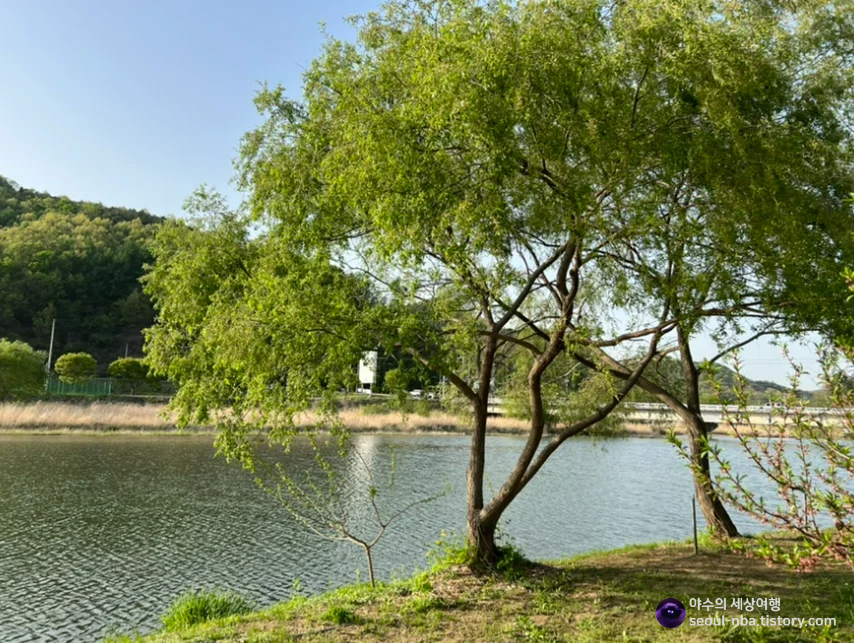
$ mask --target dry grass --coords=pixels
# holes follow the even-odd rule
[[[126,403],[95,402],[84,404],[61,402],[35,402],[31,403],[0,403],[0,431],[48,431],[52,432],[85,431],[177,431],[175,420],[163,418],[165,405],[142,405]],[[466,420],[446,413],[432,413],[428,416],[395,412],[379,414],[366,414],[357,409],[345,409],[340,412],[340,419],[354,432],[400,432],[404,433],[447,432],[458,433],[468,431]],[[489,429],[497,433],[516,433],[524,431],[527,426],[525,422],[508,418],[490,418]],[[307,426],[317,422],[320,418],[316,413],[305,413],[298,417],[298,425]],[[196,432],[206,427],[192,427]]]
[[[428,415],[409,414],[405,415],[399,412],[391,412],[379,414],[366,414],[357,409],[345,409],[339,412],[339,416],[345,426],[354,432],[379,432],[386,431],[419,433],[424,432],[464,432],[469,429],[466,419],[442,412],[433,412]],[[525,421],[511,418],[495,417],[489,419],[488,426],[491,431],[497,433],[519,433],[527,430],[529,426]],[[307,413],[298,417],[298,425],[307,426],[317,422],[319,418],[317,414]]]
[[[178,430],[174,419],[163,418],[165,404],[140,404],[96,401],[91,403],[47,402],[17,403],[0,403],[0,431],[8,432],[25,431],[56,432],[92,431],[133,432],[174,432]],[[435,411],[426,416],[413,413],[405,415],[400,412],[366,413],[358,407],[343,408],[338,415],[346,426],[355,433],[377,432],[412,433],[468,433],[468,423],[466,419],[444,412]],[[520,434],[528,431],[530,425],[524,420],[505,417],[491,417],[488,422],[489,431],[498,434]],[[631,424],[625,426],[628,435],[644,437],[663,437],[668,430],[664,425]],[[317,414],[310,412],[298,416],[297,423],[302,426],[314,424],[320,419]],[[733,435],[731,427],[723,425],[716,430],[716,434]],[[190,427],[190,432],[209,431],[210,427]],[[678,423],[675,427],[676,433],[684,433],[684,427]]]
[[[93,402],[89,404],[75,404],[60,402],[36,402],[32,403],[8,403],[0,404],[0,430],[112,430],[116,429],[158,431],[177,430],[174,422],[161,417],[164,407],[160,405],[142,405],[126,403]]]

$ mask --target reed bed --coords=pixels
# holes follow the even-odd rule
[[[87,403],[39,401],[27,403],[0,403],[0,431],[10,432],[35,430],[53,432],[95,431],[100,432],[118,431],[125,432],[174,432],[178,430],[174,418],[164,417],[165,405],[98,401]],[[411,433],[429,433],[433,432],[468,433],[469,427],[467,419],[434,409],[429,415],[391,411],[379,413],[366,412],[357,406],[340,409],[339,417],[345,426],[355,433],[380,432]],[[523,420],[505,417],[493,417],[488,420],[489,432],[497,434],[519,434],[529,431],[529,424]],[[632,423],[625,426],[627,433],[636,436],[659,437],[666,433],[667,427]],[[298,415],[296,421],[299,426],[308,426],[320,422],[319,414],[308,412]],[[212,427],[193,426],[188,428],[189,433],[211,431]],[[732,435],[732,428],[722,424],[714,433]],[[684,426],[678,424],[674,427],[677,433],[684,433]]]
[[[88,404],[40,401],[29,403],[0,403],[0,429],[8,430],[21,429],[109,430],[114,429],[159,431],[176,429],[175,422],[160,416],[164,405],[143,405],[127,403],[93,402]]]
[[[43,430],[52,431],[147,431],[151,432],[178,431],[174,419],[163,417],[165,405],[102,402],[78,403],[37,401],[29,403],[0,403],[0,430],[9,431]],[[364,413],[357,408],[341,409],[339,416],[344,425],[355,433],[385,431],[406,433],[441,432],[467,432],[468,426],[466,419],[442,412],[433,412],[428,416],[395,412],[376,414]],[[497,433],[517,433],[527,429],[525,421],[497,417],[489,420],[489,428]],[[297,417],[297,425],[308,426],[316,423],[321,419],[318,414],[308,412]],[[190,427],[191,431],[209,431],[211,427]]]
[[[431,412],[428,416],[412,413],[405,415],[395,411],[379,414],[367,414],[355,409],[344,409],[339,412],[339,418],[346,427],[354,433],[365,432],[380,432],[385,431],[422,433],[427,432],[468,432],[468,423],[466,419],[443,412]],[[519,433],[529,429],[529,424],[522,420],[500,417],[496,417],[488,419],[488,428],[494,433]],[[317,423],[320,417],[316,414],[309,412],[297,416],[297,425],[308,426]]]

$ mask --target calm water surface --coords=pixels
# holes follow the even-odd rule
[[[363,553],[353,545],[319,540],[294,521],[284,509],[255,486],[245,471],[214,456],[211,437],[33,436],[0,436],[0,642],[13,643],[36,641],[98,641],[113,632],[148,632],[158,628],[160,616],[177,595],[188,588],[207,587],[236,590],[265,605],[288,598],[298,578],[303,592],[314,593],[365,578]],[[577,437],[564,444],[506,514],[505,529],[514,544],[532,559],[553,559],[587,551],[691,536],[691,473],[664,440],[635,438],[597,441]],[[380,505],[388,511],[451,486],[448,494],[429,504],[417,506],[389,530],[374,552],[379,577],[403,574],[427,565],[425,556],[444,529],[464,533],[465,479],[469,441],[465,436],[358,436],[357,445],[380,482],[385,480],[392,451],[396,460],[396,482],[390,494],[380,496]],[[488,440],[488,478],[496,489],[517,459],[523,440],[515,437],[493,437]],[[348,509],[356,521],[363,510],[364,469],[356,460],[339,464],[353,485]],[[298,447],[285,462],[292,472],[310,466],[311,453]]]

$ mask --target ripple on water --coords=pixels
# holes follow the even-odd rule
[[[152,631],[173,598],[188,588],[209,587],[242,592],[263,606],[289,597],[297,577],[306,593],[320,592],[365,577],[362,551],[350,544],[326,542],[311,535],[254,485],[245,472],[215,457],[209,438],[159,437],[0,436],[0,641],[7,643],[50,641],[96,642],[111,632]],[[556,558],[583,551],[672,538],[686,538],[690,533],[691,476],[670,446],[661,440],[630,439],[617,441],[572,440],[558,452],[507,513],[506,529],[527,555],[536,558]],[[465,477],[469,440],[462,436],[359,436],[360,447],[381,483],[388,473],[388,453],[393,447],[397,462],[396,487],[380,496],[381,507],[391,508],[442,491],[449,482],[452,491],[433,503],[418,506],[391,529],[377,548],[375,559],[381,577],[426,566],[425,555],[443,529],[463,530]],[[521,439],[502,437],[489,439],[489,481],[495,488],[517,460]],[[355,516],[365,509],[358,499],[366,487],[361,469],[338,464],[354,492],[348,506]],[[295,470],[309,466],[312,454],[298,448],[287,462]]]

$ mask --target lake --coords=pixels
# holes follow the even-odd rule
[[[230,589],[246,594],[262,606],[293,596],[296,578],[302,593],[315,593],[366,578],[363,550],[351,544],[330,542],[312,535],[238,467],[214,456],[211,436],[44,436],[0,435],[0,642],[13,643],[36,641],[99,641],[110,632],[146,633],[158,628],[160,616],[176,596],[188,588]],[[532,559],[556,559],[587,551],[690,537],[692,484],[689,471],[666,440],[638,438],[599,440],[572,438],[559,450],[507,512],[503,527],[510,541]],[[465,483],[469,437],[442,435],[362,435],[354,438],[380,489],[378,506],[386,512],[449,487],[445,495],[430,503],[418,505],[394,524],[375,550],[374,559],[379,578],[406,575],[429,564],[425,557],[443,530],[464,533]],[[344,500],[346,511],[358,526],[365,518],[366,475],[361,460],[335,461],[352,492]],[[516,460],[524,439],[517,437],[488,438],[488,479],[496,489]],[[308,448],[299,445],[282,461],[293,473],[309,468],[313,459]],[[396,483],[388,492],[385,485],[393,458]],[[743,519],[736,519],[742,529],[751,525]]]

